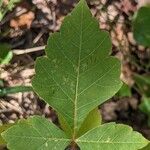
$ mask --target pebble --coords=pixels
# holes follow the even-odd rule
[[[14,100],[11,100],[10,103],[15,106],[19,106],[18,102]]]
[[[100,19],[99,18],[100,22],[105,23],[106,23],[107,19],[107,13],[105,12],[101,12]]]
[[[14,120],[18,118],[16,114],[14,112],[10,117],[10,119]]]
[[[14,123],[14,120],[9,120],[8,123]]]
[[[107,0],[101,0],[101,2],[104,6],[106,4]]]
[[[24,103],[24,107],[27,108],[29,107],[29,104],[28,103]]]
[[[109,5],[108,8],[108,17],[112,22],[117,15],[118,13],[119,12],[115,9],[117,8],[113,5]]]

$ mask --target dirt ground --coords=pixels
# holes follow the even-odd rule
[[[64,17],[72,10],[77,2],[76,0],[24,0],[15,6],[14,11],[9,12],[0,23],[0,42],[6,42],[10,44],[14,53],[14,57],[9,65],[1,67],[1,77],[5,82],[5,87],[20,85],[31,85],[31,80],[34,75],[34,62],[37,57],[44,55],[43,47],[46,45],[49,35],[59,30]],[[88,4],[91,10],[92,14],[96,17],[100,24],[100,28],[109,31],[113,44],[111,56],[113,55],[120,59],[122,63],[122,70],[121,79],[131,87],[134,83],[132,76],[134,72],[139,73],[150,73],[150,67],[146,67],[146,64],[150,57],[150,51],[149,49],[137,44],[133,38],[132,28],[131,24],[133,15],[139,6],[136,0],[88,0]],[[41,115],[46,117],[57,123],[57,117],[54,110],[46,104],[33,92],[22,93],[12,94],[1,98],[0,105],[0,123],[12,123],[21,118],[26,118],[32,115]],[[137,108],[140,103],[140,95],[133,89],[131,97],[118,98],[114,97],[100,107],[101,115],[102,113],[103,122],[108,122],[113,121],[131,125],[134,129],[142,133],[146,137],[150,139],[150,129],[147,124],[147,117]]]

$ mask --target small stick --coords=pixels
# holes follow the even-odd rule
[[[35,47],[27,49],[13,49],[12,52],[16,55],[26,54],[29,53],[39,51],[44,50],[46,46],[45,45],[43,46]]]
[[[7,109],[12,109],[13,112],[13,110],[21,114],[23,114],[23,113],[20,107],[19,108],[10,103],[9,103],[5,101],[1,101],[1,103],[7,107],[9,108]]]
[[[45,30],[43,28],[41,31],[36,37],[33,41],[34,45],[35,44],[38,42],[45,32]]]
[[[13,112],[15,110],[13,110],[9,108],[10,109],[4,109],[0,110],[0,115],[2,113]]]

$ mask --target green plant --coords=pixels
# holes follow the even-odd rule
[[[141,104],[139,106],[140,110],[148,116],[148,125],[150,128],[150,97],[147,97],[143,95]]]
[[[140,44],[145,46],[150,47],[150,5],[149,5],[141,7],[136,13],[135,13],[133,21],[133,31],[135,40]],[[140,75],[136,74],[134,76],[135,83],[135,87],[141,96],[141,104],[139,106],[140,110],[148,116],[148,124],[150,127],[150,78],[149,74],[144,75]],[[149,69],[149,63],[144,64],[144,68],[145,67]]]
[[[0,97],[7,96],[5,95],[12,94],[20,92],[28,92],[33,91],[32,87],[30,86],[21,86],[7,87],[1,87],[0,85]]]
[[[20,92],[26,92],[34,90],[31,88],[33,87],[27,86],[22,86],[8,87],[4,87],[4,83],[3,80],[0,79],[0,97],[6,96],[6,95],[15,93]],[[5,65],[9,64],[12,58],[13,58],[13,54],[11,50],[9,49],[11,49],[10,45],[9,45],[5,43],[0,43],[0,65]]]
[[[144,95],[147,97],[150,97],[150,75],[148,74],[141,74],[143,75],[138,74],[134,74],[135,85],[135,89],[137,89],[137,90],[141,96]]]
[[[133,20],[133,29],[134,37],[139,44],[150,47],[150,6],[148,5],[146,6],[144,6],[139,9],[135,14]]]
[[[5,43],[0,43],[0,65],[4,65],[9,63],[13,56],[12,50],[11,52],[10,50],[10,45],[9,45]]]
[[[148,124],[150,127],[150,76],[146,74],[141,75],[137,74],[134,74],[135,85],[135,89],[138,91],[141,96],[141,104],[139,105],[139,109],[144,113],[147,115],[148,119]]]
[[[9,0],[8,3],[9,4],[4,4],[4,0],[0,0],[0,21],[1,21],[7,12],[12,10],[15,6],[16,3],[20,2],[20,0]]]
[[[142,150],[150,150],[150,144],[147,145],[147,146],[141,149]]]
[[[15,125],[11,123],[11,124],[0,125],[0,133],[1,135],[1,133],[9,128],[13,125]],[[0,145],[1,146],[6,144],[6,143],[2,137],[0,134]]]
[[[131,97],[132,93],[131,92],[131,88],[129,87],[130,86],[124,83],[123,84],[122,86],[116,94],[117,97]]]
[[[15,125],[2,133],[2,136],[7,143],[7,147],[11,150],[38,150],[36,149],[45,150],[64,150],[69,144],[71,149],[71,150],[75,150],[77,145],[83,150],[137,150],[147,145],[148,141],[140,134],[132,130],[129,126],[120,124],[110,123],[100,125],[100,122],[97,122],[97,106],[113,96],[120,88],[122,84],[119,78],[120,74],[120,62],[116,58],[109,56],[109,51],[111,48],[111,42],[108,33],[100,30],[98,22],[93,18],[85,1],[81,0],[71,14],[66,17],[62,25],[59,33],[55,33],[50,37],[46,51],[46,56],[37,59],[35,69],[37,71],[32,83],[34,89],[38,95],[57,111],[58,116],[61,127],[61,129],[57,127],[51,122],[44,118],[37,116],[31,117],[26,120],[21,120]]]

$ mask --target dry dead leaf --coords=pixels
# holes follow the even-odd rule
[[[10,22],[10,26],[16,30],[18,30],[20,28],[28,28],[28,30],[31,26],[33,19],[34,21],[35,16],[33,12],[31,11],[30,11],[26,13],[21,15],[22,16],[20,16],[16,18],[11,20]]]

